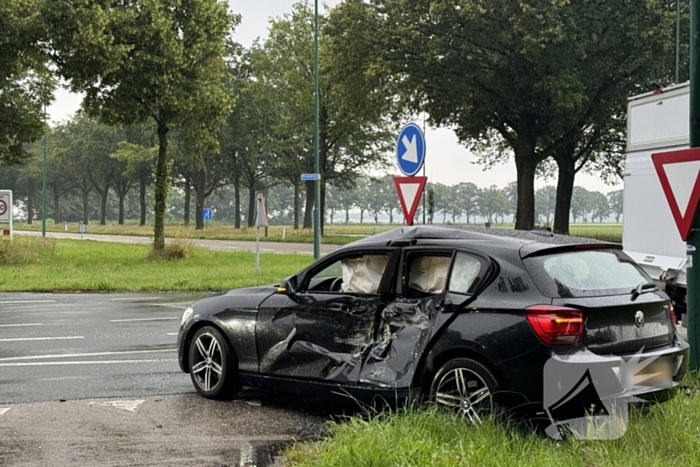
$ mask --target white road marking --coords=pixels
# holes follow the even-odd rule
[[[178,359],[144,359],[142,360],[122,360],[100,361],[71,361],[65,362],[61,361],[57,362],[31,362],[9,363],[0,363],[0,367],[10,367],[33,366],[65,365],[77,365],[100,364],[107,364],[144,363],[167,362],[176,362]]]
[[[0,325],[0,327],[13,327],[32,326],[41,326],[44,324],[42,323],[26,323],[24,324],[12,324]]]
[[[169,336],[176,336],[179,334],[176,332],[174,333],[165,333]]]
[[[117,298],[113,298],[110,300],[115,301],[139,301],[152,300],[161,299],[161,297],[137,297]]]
[[[121,401],[110,401],[99,403],[99,405],[113,407],[119,409],[126,410],[132,412],[136,412],[141,405],[146,401],[144,400],[125,400]],[[87,404],[91,405],[98,404],[97,402],[90,402]]]
[[[152,321],[173,320],[179,320],[182,318],[180,317],[175,317],[173,318],[150,318],[128,319],[120,319],[110,320],[110,322],[129,322],[148,321]]]
[[[67,340],[80,339],[84,339],[84,336],[67,336],[63,337],[40,337],[18,338],[8,338],[0,339],[0,342],[6,342],[27,341],[35,341],[58,340]]]
[[[86,353],[64,354],[42,355],[12,357],[0,358],[0,362],[3,361],[30,360],[38,359],[61,358],[87,357],[100,356],[120,355],[135,354],[152,353],[175,352],[178,350],[173,348],[171,349],[148,350],[132,351],[118,351],[106,352]]]
[[[0,305],[7,304],[27,304],[46,303],[54,303],[57,301],[55,300],[24,300],[22,301],[0,301]]]
[[[9,408],[0,408],[0,415],[2,415],[6,413],[11,409]]]

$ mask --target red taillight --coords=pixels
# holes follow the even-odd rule
[[[525,315],[531,327],[540,340],[545,344],[554,346],[571,345],[575,345],[580,343],[582,338],[584,326],[583,313],[575,309],[563,307],[547,305],[537,305],[525,309]]]

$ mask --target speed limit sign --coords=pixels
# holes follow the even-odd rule
[[[0,231],[3,235],[7,233],[12,237],[13,229],[12,196],[12,192],[8,190],[0,190]],[[3,224],[9,224],[9,229],[4,226]]]

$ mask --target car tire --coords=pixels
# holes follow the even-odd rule
[[[430,387],[430,400],[440,406],[453,411],[475,425],[481,424],[483,418],[493,414],[496,408],[494,396],[498,388],[497,380],[489,370],[480,362],[467,358],[456,358],[446,362],[438,369],[433,378]]]
[[[219,330],[211,326],[206,326],[196,331],[191,340],[189,351],[189,372],[193,383],[196,389],[202,396],[212,399],[228,399],[236,395],[240,389],[240,382],[237,359],[228,341]]]

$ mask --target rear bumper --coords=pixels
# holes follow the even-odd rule
[[[586,386],[586,377],[594,391],[590,389],[586,393],[576,394],[580,402],[588,395],[605,399],[626,398],[632,403],[663,402],[673,397],[688,368],[689,345],[677,332],[674,341],[665,347],[648,350],[643,349],[636,353],[619,355],[598,355],[583,347],[565,349],[541,345],[533,351],[519,357],[497,365],[499,372],[505,376],[506,381],[503,402],[507,405],[536,412],[560,402],[575,385]],[[644,362],[652,361],[666,362],[670,369],[668,378],[664,381],[650,383],[630,376],[630,369],[641,368]]]

